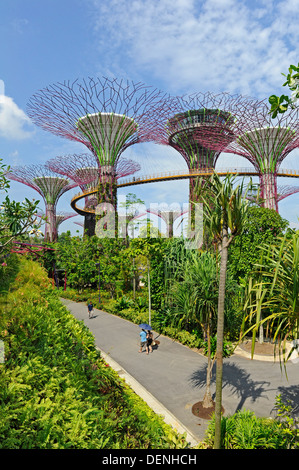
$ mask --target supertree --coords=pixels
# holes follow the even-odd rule
[[[242,115],[241,111],[253,107],[259,108],[262,103],[251,98],[225,93],[214,94],[207,92],[205,93],[196,93],[188,96],[169,98],[162,109],[163,115],[156,123],[155,141],[160,144],[169,145],[178,151],[183,157],[191,175],[199,170],[203,170],[211,173],[215,166],[223,147],[211,146],[209,142],[212,138],[221,143],[224,148],[234,139],[233,131],[236,113]],[[190,177],[190,202],[198,201],[198,178]]]
[[[226,141],[215,138],[213,132],[208,131],[204,139],[204,144],[216,151],[221,151],[242,156],[250,162],[258,173],[260,182],[260,194],[264,207],[278,211],[277,174],[279,168],[282,162],[289,153],[299,146],[299,109],[291,109],[283,114],[278,114],[274,120],[269,114],[269,109],[267,103],[262,103],[261,106],[249,108],[245,110],[236,110],[235,115],[235,119],[232,124],[231,128],[234,138]]]
[[[130,145],[151,140],[154,126],[151,118],[153,111],[159,108],[159,103],[163,102],[165,94],[144,84],[102,77],[104,78],[89,78],[88,80],[58,83],[41,90],[31,97],[27,106],[27,113],[34,123],[42,128],[55,134],[84,144],[96,157],[101,170],[98,194],[98,202],[110,202],[116,209],[116,195],[117,189],[115,167],[120,156]]]
[[[58,233],[58,229],[62,222],[63,222],[69,219],[78,215],[77,213],[71,212],[58,212],[60,213],[56,213],[55,222],[56,226],[56,230]],[[45,214],[41,213],[40,213],[35,214],[39,217],[45,217]],[[46,233],[45,236],[46,238]]]
[[[77,183],[69,179],[59,176],[53,172],[44,165],[40,164],[35,165],[21,166],[11,168],[7,174],[8,178],[22,183],[36,190],[44,200],[45,206],[46,223],[45,230],[45,240],[51,242],[57,240],[56,215],[56,209],[59,198],[67,191],[77,186]]]
[[[276,205],[282,200],[287,197],[295,194],[299,192],[299,186],[283,185],[278,185],[276,189],[277,194],[276,197]],[[259,187],[256,191],[247,193],[247,199],[248,199],[252,201],[261,206],[263,206],[264,201],[263,200],[260,194],[260,190]],[[278,209],[277,207],[277,211],[278,213]]]
[[[189,210],[178,210],[164,209],[166,210],[155,209],[149,208],[151,209],[147,209],[147,212],[161,218],[166,224],[166,238],[173,238],[173,226],[175,221],[180,217],[189,212],[187,211]]]
[[[46,165],[53,171],[70,178],[75,181],[83,192],[89,189],[98,187],[101,179],[101,168],[99,165],[99,160],[91,153],[84,153],[82,154],[75,154],[64,156],[58,156],[48,161]],[[85,201],[85,208],[89,209],[84,218],[85,222],[84,231],[89,237],[95,234],[95,207],[98,202],[98,198],[94,196],[86,196]],[[132,160],[129,160],[122,157],[116,162],[115,169],[115,179],[118,180],[118,179],[132,174],[141,169],[141,165]]]

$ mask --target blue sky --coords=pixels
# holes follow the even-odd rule
[[[287,72],[288,66],[299,62],[299,0],[262,0],[258,1],[232,0],[109,0],[0,0],[0,156],[6,164],[19,165],[45,162],[52,157],[87,151],[84,146],[52,135],[34,126],[26,115],[26,105],[31,95],[50,84],[64,80],[96,76],[123,77],[135,81],[140,81],[170,93],[178,95],[202,91],[239,93],[262,99],[271,95],[284,93],[282,72]],[[172,149],[151,144],[143,144],[130,147],[123,155],[144,162],[145,171],[184,168],[183,158]],[[147,204],[161,202],[182,204],[188,201],[188,182],[157,183],[119,191],[119,196],[132,191]],[[294,225],[298,223],[299,193],[279,202],[279,213]],[[25,196],[37,198],[37,193],[21,183],[11,182],[10,196],[21,202]],[[218,167],[250,166],[248,162],[233,155],[224,155],[219,158]],[[299,169],[299,150],[295,150],[285,160],[281,167]],[[71,190],[60,199],[56,210],[70,212],[70,198],[78,191]],[[60,225],[60,231],[81,229],[73,223],[83,219],[78,216]],[[299,185],[297,180],[279,179],[279,184]],[[42,200],[40,206],[44,209]]]

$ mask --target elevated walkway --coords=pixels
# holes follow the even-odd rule
[[[177,170],[164,172],[160,172],[128,178],[121,178],[117,185],[117,188],[121,188],[125,187],[157,182],[186,179],[203,176],[209,176],[213,174],[214,169],[195,170],[190,170]],[[84,209],[77,206],[77,203],[82,199],[86,197],[97,193],[97,187],[77,194],[71,199],[71,208],[81,215],[94,214],[94,209]],[[258,177],[260,175],[252,168],[221,168],[216,170],[219,176],[225,176],[228,174],[243,176],[254,176]],[[280,169],[276,176],[281,177],[299,178],[299,170],[285,169]]]

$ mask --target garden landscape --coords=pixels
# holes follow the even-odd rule
[[[264,4],[251,10],[247,1],[230,0],[230,9],[217,0],[206,0],[198,7],[193,0],[170,3],[165,0],[156,8],[164,14],[157,19],[149,0],[138,0],[131,4],[118,0],[104,7],[99,0],[74,0],[74,16],[68,15],[70,31],[78,21],[82,42],[76,40],[78,55],[84,49],[84,61],[62,59],[62,50],[54,33],[49,55],[61,65],[47,63],[23,78],[26,113],[6,93],[7,74],[0,82],[0,179],[0,450],[99,450],[103,464],[135,465],[137,456],[143,464],[178,463],[196,464],[197,455],[207,455],[216,450],[295,450],[299,448],[299,243],[298,192],[299,106],[299,65],[294,65],[291,34],[282,33],[274,10]],[[219,35],[225,61],[225,73],[217,70],[217,81],[191,52],[191,46],[182,52],[175,38],[191,38],[196,50],[204,41],[208,60],[208,44],[193,31],[190,36],[171,26],[210,25]],[[19,12],[11,5],[5,12],[13,49],[23,36],[43,35],[47,30],[45,14],[53,26],[53,5],[46,0],[45,12],[32,0],[27,13],[19,0]],[[272,40],[267,57],[247,65],[254,79],[228,74],[228,65],[258,52],[247,44],[266,41],[265,14],[281,42]],[[224,44],[236,28],[224,17],[229,27],[222,38],[218,13],[230,10],[247,34],[246,53],[235,55],[234,41],[227,46],[231,53],[226,57]],[[288,54],[278,64],[287,67],[282,95],[260,65],[268,68],[283,41]],[[276,0],[280,21],[292,25],[289,0]],[[173,72],[169,55],[159,58],[176,43],[177,62]],[[146,48],[143,41],[157,20],[163,35],[157,30]],[[85,27],[93,24],[93,37],[102,38],[95,49]],[[101,50],[102,65],[92,63],[97,50]],[[55,31],[66,12],[62,1]],[[138,47],[145,52],[143,62],[135,57]],[[38,32],[32,26],[38,18],[44,18]],[[122,23],[130,24],[130,34],[125,36]],[[140,24],[145,24],[137,42],[135,34]],[[192,63],[189,78],[183,72],[188,63]],[[43,55],[30,46],[36,58]],[[265,77],[258,79],[255,68]],[[278,72],[276,63],[270,75]]]

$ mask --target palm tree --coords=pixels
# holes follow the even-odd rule
[[[216,387],[215,420],[215,439],[214,446],[216,449],[221,447],[221,420],[222,398],[223,356],[224,324],[224,314],[228,248],[238,234],[241,233],[243,224],[248,211],[249,204],[246,199],[247,191],[253,188],[251,182],[245,191],[244,179],[234,187],[236,180],[236,176],[227,175],[222,182],[218,175],[214,173],[211,178],[209,184],[209,195],[207,199],[203,196],[204,206],[204,224],[209,233],[213,235],[218,247],[221,258],[220,262],[219,281],[218,303],[217,316],[217,336],[216,359]],[[211,193],[213,197],[211,205]]]
[[[208,350],[208,362],[206,380],[206,389],[202,404],[206,408],[213,408],[213,403],[210,388],[212,368],[214,363],[211,353],[211,346],[212,324],[217,312],[218,286],[216,259],[214,255],[208,252],[189,251],[186,260],[182,263],[179,278],[173,285],[173,299],[176,306],[175,311],[180,318],[180,324],[185,323],[185,328],[189,323],[194,324],[199,324],[203,330],[204,336],[207,340]]]
[[[280,245],[268,246],[263,246],[265,253],[261,263],[257,265],[249,284],[247,292],[247,302],[244,307],[250,312],[245,319],[251,321],[255,319],[254,324],[243,334],[246,335],[249,331],[253,331],[253,349],[258,328],[266,322],[272,324],[274,328],[274,341],[278,341],[279,345],[279,352],[283,351],[283,358],[285,362],[288,358],[285,353],[285,342],[290,335],[297,339],[299,334],[299,231],[291,233],[291,235],[287,232],[281,240]],[[270,312],[270,314],[261,316],[263,312]]]

